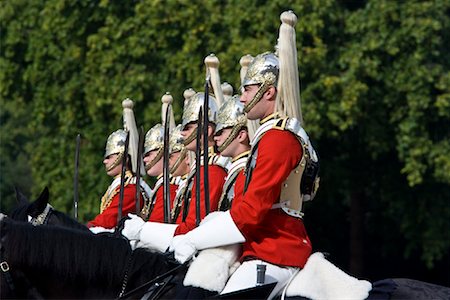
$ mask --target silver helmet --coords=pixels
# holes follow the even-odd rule
[[[152,161],[145,165],[145,169],[148,170],[152,167],[161,159],[163,154],[164,140],[164,128],[161,124],[157,124],[150,129],[149,129],[145,136],[144,147],[144,156],[151,151],[158,150],[157,155]]]
[[[176,161],[170,169],[169,173],[174,173],[180,165],[182,161],[183,160],[184,160],[187,154],[187,150],[184,145],[184,140],[182,134],[181,136],[182,126],[181,124],[174,128],[170,134],[169,141],[169,150],[170,154],[180,152],[180,154]]]
[[[183,111],[182,122],[183,129],[188,123],[195,122],[198,120],[198,116],[200,107],[203,107],[204,101],[204,93],[197,93],[189,99],[186,103]],[[216,117],[218,108],[216,100],[213,96],[209,95],[208,119],[212,123],[216,124]]]
[[[271,86],[277,87],[278,80],[279,74],[279,62],[278,57],[274,54],[269,52],[265,52],[256,56],[251,62],[243,79],[242,84],[243,87],[250,85],[260,85],[259,89],[252,100],[248,102],[245,106],[245,112],[248,112],[258,103],[262,96],[267,90]]]
[[[234,95],[221,106],[217,115],[217,123],[216,127],[215,134],[219,133],[223,129],[228,128],[232,129],[230,134],[220,147],[217,149],[221,152],[226,149],[235,138],[241,129],[247,127],[247,118],[244,113],[244,105],[242,104],[238,95]]]
[[[108,167],[107,172],[113,169],[121,163],[125,150],[125,145],[126,141],[127,133],[125,130],[121,129],[115,131],[109,135],[106,143],[105,150],[104,158],[106,158],[111,155],[115,154],[119,154],[118,155],[114,162]]]
[[[116,154],[123,154],[125,150],[126,135],[127,135],[126,131],[122,129],[118,129],[109,135],[106,143],[105,150],[104,158],[108,157],[109,155]]]
[[[215,134],[226,128],[231,128],[232,130],[230,134],[224,142],[218,149],[220,153],[221,152],[228,147],[230,143],[234,140],[241,129],[247,126],[247,119],[244,113],[244,105],[240,102],[240,98],[238,95],[234,95],[234,96],[225,102],[220,108],[218,112],[217,119],[217,123],[215,131]]]
[[[187,124],[198,121],[198,116],[200,109],[204,104],[204,93],[197,93],[185,102],[182,119],[182,129],[184,129]],[[218,107],[216,100],[213,96],[210,95],[208,105],[209,103],[208,110],[208,122],[216,124],[216,122]],[[185,139],[184,144],[187,145],[191,143],[195,139],[197,130],[195,130],[189,137]]]

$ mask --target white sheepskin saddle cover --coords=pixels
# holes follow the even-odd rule
[[[187,272],[183,282],[184,286],[192,286],[202,288],[211,291],[221,292],[225,286],[228,279],[240,264],[238,260],[241,253],[241,244],[235,244],[221,247],[207,249],[200,251],[197,257],[192,262]]]
[[[286,296],[303,296],[314,300],[317,299],[323,300],[328,299],[338,299],[353,300],[366,299],[372,287],[371,283],[365,280],[359,280],[347,274],[338,268],[326,259],[322,253],[316,252],[310,256],[304,268],[296,275],[287,288],[286,292]]]

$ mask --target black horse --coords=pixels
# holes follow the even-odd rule
[[[137,249],[132,251],[127,240],[104,235],[96,235],[57,226],[33,226],[27,223],[16,222],[7,218],[0,222],[1,240],[1,280],[0,299],[17,298],[51,298],[68,299],[97,298],[108,299],[117,298],[124,295],[131,298],[140,296],[147,292],[148,288],[153,286],[154,292],[167,293],[167,297],[171,297],[169,288],[162,292],[154,288],[177,272],[182,272],[184,266],[173,263],[164,255],[150,252],[143,249]]]
[[[30,203],[28,199],[19,189],[15,188],[16,194],[17,206],[8,216],[16,221],[29,222],[35,225],[54,225],[76,229],[81,230],[86,232],[90,232],[87,227],[69,216],[61,212],[54,209],[49,203],[49,191],[46,186],[36,200]]]

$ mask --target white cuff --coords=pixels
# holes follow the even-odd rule
[[[172,224],[152,222],[146,222],[142,228],[140,235],[140,241],[137,247],[152,249],[162,253],[167,250],[171,242],[174,235],[175,231],[178,226],[177,224]]]
[[[195,229],[187,233],[187,235],[191,242],[195,245],[196,249],[200,250],[208,248],[223,246],[245,242],[245,239],[237,227],[232,218],[229,211],[227,211],[218,215],[212,219],[202,224]]]

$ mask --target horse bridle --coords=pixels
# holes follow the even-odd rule
[[[10,267],[5,257],[4,252],[5,250],[3,244],[3,238],[1,243],[0,241],[0,270],[2,274],[4,274],[6,282],[10,290],[16,295],[16,291],[12,276],[10,271]]]
[[[44,225],[48,223],[49,216],[52,211],[53,211],[53,207],[49,204],[47,204],[47,205],[42,213],[35,217],[32,217],[30,221],[29,221],[33,226]]]

